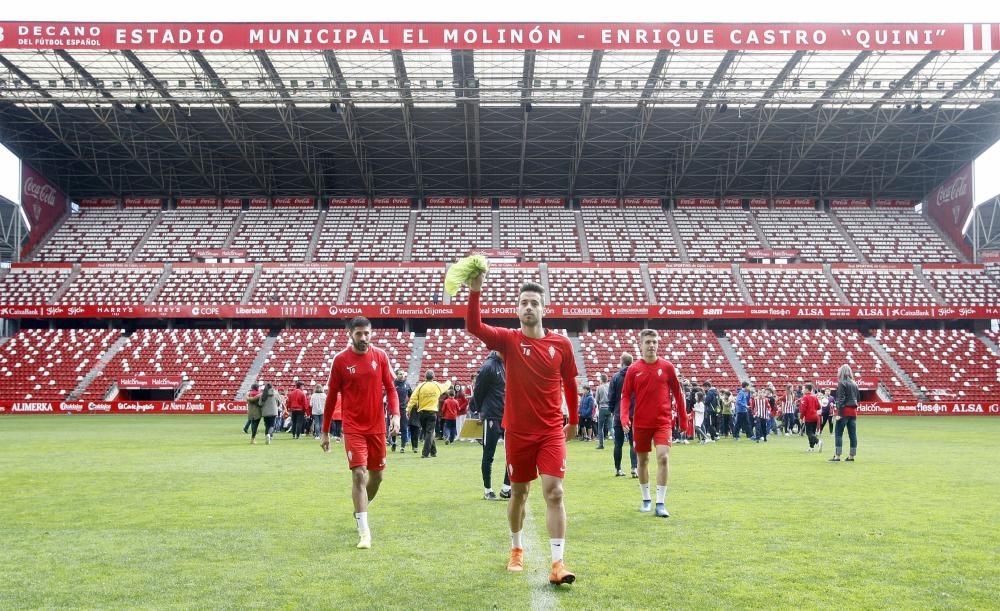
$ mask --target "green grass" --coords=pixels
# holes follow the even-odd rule
[[[667,521],[637,512],[639,496],[635,480],[611,477],[611,450],[595,451],[592,444],[571,442],[566,495],[569,520],[567,564],[579,574],[577,584],[554,591],[546,582],[548,551],[540,489],[533,489],[527,530],[528,566],[524,575],[509,575],[504,569],[509,542],[504,503],[482,502],[478,444],[441,447],[436,461],[390,453],[386,481],[370,512],[374,549],[357,551],[343,447],[325,456],[312,439],[295,442],[283,435],[273,446],[248,446],[239,418],[223,416],[24,416],[0,418],[0,608],[300,608],[673,608],[736,607],[827,608],[997,608],[1000,593],[1000,418],[861,418],[859,463],[830,464],[831,436],[824,456],[805,453],[802,438],[777,438],[767,445],[725,440],[713,446],[674,446]]]

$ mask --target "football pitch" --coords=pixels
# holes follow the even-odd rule
[[[860,417],[858,462],[830,464],[833,436],[826,433],[823,455],[806,453],[804,437],[773,437],[767,445],[723,440],[713,445],[673,446],[667,506],[673,516],[663,520],[637,511],[640,498],[636,479],[613,477],[611,443],[601,452],[586,442],[570,442],[566,497],[569,522],[565,562],[579,577],[573,586],[548,586],[549,549],[540,486],[533,486],[526,528],[526,571],[515,575],[505,571],[509,542],[504,503],[482,501],[479,444],[439,445],[438,459],[421,459],[419,454],[389,454],[386,481],[370,509],[373,549],[358,550],[350,497],[350,478],[342,445],[325,455],[311,438],[296,441],[282,433],[271,446],[248,444],[240,418],[221,416],[27,416],[0,418],[0,608],[343,608],[456,609],[761,608],[998,608],[1000,596],[1000,417]],[[499,490],[503,446],[494,465],[494,488]]]

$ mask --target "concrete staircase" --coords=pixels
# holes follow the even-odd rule
[[[498,211],[492,211],[492,248],[500,248],[500,212]]]
[[[831,221],[837,229],[839,233],[839,237],[850,249],[857,258],[859,262],[866,263],[870,262],[861,250],[851,237],[846,228],[837,216],[837,215],[832,212],[827,212],[828,215]]]
[[[588,379],[582,341],[578,334],[570,334],[569,338],[573,346],[574,352],[574,356],[578,372],[577,381],[584,384]]]
[[[304,258],[305,262],[311,262],[315,260],[315,253],[319,240],[322,235],[322,232],[328,212],[327,210],[322,210],[319,215],[316,225]]]
[[[422,380],[422,371],[421,367],[423,360],[426,339],[426,335],[415,334],[414,336],[408,372],[407,379],[411,386],[414,387]]]
[[[130,262],[134,262],[137,256],[163,219],[163,211],[160,210],[130,254],[127,260]]]
[[[259,377],[268,356],[271,352],[277,338],[277,331],[269,335],[264,341],[260,351],[257,356],[248,369],[246,376],[237,393],[237,396],[233,398],[238,400],[246,396],[249,391],[251,386]]]
[[[349,262],[345,266],[344,280],[338,294],[338,299],[337,303],[341,304],[346,303],[354,271],[354,263]]]
[[[648,263],[640,263],[640,270],[647,296],[647,303],[652,304],[657,303],[655,291],[651,281]]]
[[[739,264],[734,263],[732,266],[732,272],[741,295],[745,303],[752,305],[753,303],[751,295],[744,281],[741,273]]]
[[[167,280],[172,271],[172,263],[165,263],[163,272],[157,283],[147,297],[144,302],[145,305],[152,305],[162,292],[167,282]]]
[[[883,361],[891,368],[894,373],[918,399],[926,401],[927,399],[926,395],[920,391],[912,379],[899,365],[880,342],[874,337],[865,337],[865,343],[869,345]]]
[[[235,221],[223,243],[223,248],[229,248],[237,235],[246,216],[246,211],[241,210],[237,216]]]
[[[551,296],[552,294],[549,284],[549,272],[547,263],[539,263],[539,267],[540,279],[542,286],[547,296]]]
[[[976,337],[980,339],[981,342],[987,346],[992,353],[996,356],[1000,356],[1000,347],[991,339],[985,335],[981,330],[975,333]]]
[[[753,212],[749,212],[749,217],[753,228],[761,244],[765,248],[771,248],[770,242],[767,238],[765,233],[756,216]]]
[[[851,305],[846,295],[837,282],[835,277],[832,273],[832,269],[830,264],[823,264],[824,275],[836,294],[842,305]]]
[[[108,349],[99,359],[95,366],[91,369],[71,392],[67,398],[73,400],[79,398],[82,394],[111,361],[124,347],[128,341],[129,337],[123,334]]]
[[[947,305],[946,301],[943,297],[933,286],[929,280],[924,274],[921,265],[915,265],[914,270],[915,274],[918,279],[932,296],[936,304],[941,305]]]
[[[740,381],[748,381],[750,378],[740,359],[739,355],[733,345],[725,335],[717,335],[717,340],[723,351],[738,377]]]
[[[586,237],[586,228],[580,211],[574,211],[574,218],[575,218],[578,235],[582,258],[582,262],[591,262],[589,249]]]
[[[48,303],[55,304],[67,293],[71,285],[80,274],[81,267],[79,263],[73,264],[71,273],[51,298]]]
[[[410,214],[410,220],[407,229],[404,251],[403,256],[403,261],[412,261],[412,247],[414,239],[417,216],[418,212],[414,209]]]
[[[937,222],[929,217],[925,217],[928,223],[936,233],[955,255],[960,262],[964,263],[968,263],[970,262],[967,256],[963,253],[949,236],[947,236]]]
[[[254,272],[250,281],[241,299],[240,304],[244,305],[248,304],[254,292],[262,274],[262,270],[263,264],[257,263],[254,267]]]
[[[665,215],[668,221],[674,242],[677,246],[681,262],[690,262],[690,260],[685,245],[674,218],[670,211],[666,211]]]

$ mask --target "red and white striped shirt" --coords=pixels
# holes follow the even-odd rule
[[[752,410],[755,418],[767,419],[769,416],[770,407],[768,401],[765,397],[757,397],[752,400]]]
[[[783,414],[794,414],[797,402],[793,395],[792,397],[787,398],[785,403],[783,407]]]

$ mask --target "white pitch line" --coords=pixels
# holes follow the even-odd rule
[[[523,535],[527,544],[525,548],[525,570],[528,574],[528,581],[531,586],[531,610],[536,611],[558,609],[559,605],[552,586],[548,581],[550,562],[549,555],[544,554],[544,539],[538,534],[530,507],[526,507],[526,514],[523,526]]]

